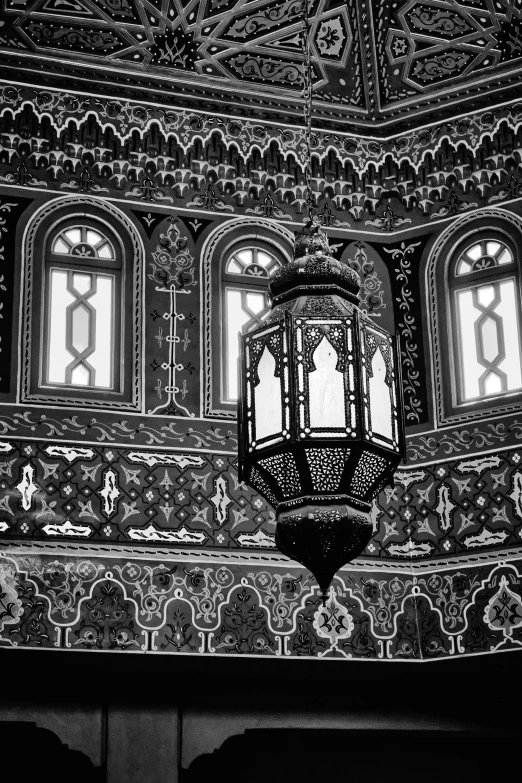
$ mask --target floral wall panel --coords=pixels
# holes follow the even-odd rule
[[[345,569],[335,578],[326,605],[322,605],[316,585],[302,568],[245,558],[240,562],[177,555],[125,556],[121,548],[102,556],[85,546],[81,553],[23,551],[25,547],[14,547],[0,556],[1,609],[0,620],[0,645],[7,648],[28,647],[173,654],[285,657],[429,660],[519,649],[522,643],[522,595],[520,587],[520,560],[493,562],[483,558],[459,564],[441,561],[437,567],[389,568],[379,571]]]

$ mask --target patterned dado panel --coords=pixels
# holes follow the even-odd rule
[[[90,92],[93,80],[104,84],[106,93],[128,96],[147,89],[155,101],[164,93],[174,94],[184,106],[195,107],[197,99],[208,101],[210,110],[217,113],[230,106],[239,115],[283,121],[299,111],[298,95],[303,83],[301,0],[262,0],[253,4],[247,0],[188,0],[180,4],[170,0],[77,0],[2,0],[0,39],[3,60],[14,80],[27,82],[27,71],[31,71],[31,82],[63,84],[65,79]],[[424,122],[435,101],[443,112],[456,114],[489,104],[492,91],[504,98],[518,87],[522,50],[520,0],[357,0],[309,0],[311,55],[317,119],[326,127],[342,121],[373,129],[394,122],[406,127]]]
[[[154,205],[201,215],[256,215],[274,220],[302,222],[305,197],[303,133],[294,125],[283,126],[211,115],[160,105],[85,96],[80,94],[38,90],[0,83],[0,184],[45,192],[82,193],[120,200],[150,210]],[[324,225],[384,236],[420,225],[433,225],[485,206],[514,202],[522,196],[522,106],[517,101],[491,111],[477,112],[451,122],[439,123],[382,141],[343,133],[317,133],[314,137],[313,162],[313,186]],[[153,228],[157,218],[146,213],[141,219],[147,230]],[[199,235],[207,225],[200,219],[190,231]]]
[[[233,655],[330,659],[364,659],[429,660],[520,649],[522,642],[522,559],[495,561],[477,557],[458,562],[446,560],[431,568],[390,566],[384,569],[343,570],[334,580],[327,603],[323,608],[316,586],[307,572],[269,557],[244,558],[242,562],[210,559],[202,552],[184,555],[147,555],[114,550],[101,557],[84,545],[81,552],[47,549],[45,553],[19,546],[0,553],[0,646],[7,648],[58,649],[204,655]]]
[[[0,443],[0,535],[5,539],[74,540],[109,543],[113,542],[144,543],[224,549],[273,549],[275,517],[271,507],[238,479],[236,455],[210,454],[203,449],[189,453],[120,448],[113,446],[74,446],[25,440],[16,445],[4,439]],[[422,560],[430,557],[503,550],[522,546],[522,468],[519,448],[482,456],[465,456],[446,461],[401,468],[396,473],[394,486],[385,488],[373,505],[375,533],[364,554],[371,561],[382,559]],[[514,427],[517,438],[522,438],[522,423]]]

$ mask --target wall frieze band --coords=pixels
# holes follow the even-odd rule
[[[30,107],[39,119],[49,119],[60,135],[71,121],[78,127],[90,114],[95,117],[103,131],[110,128],[123,143],[137,131],[142,135],[148,131],[152,123],[158,123],[167,138],[174,137],[185,153],[199,140],[203,145],[216,132],[227,146],[237,145],[244,155],[256,148],[262,155],[275,140],[283,155],[304,153],[304,135],[300,125],[246,120],[242,117],[206,115],[204,111],[197,112],[167,105],[163,107],[142,102],[47,89],[18,86],[0,81],[0,116],[8,112],[14,117],[23,112],[25,107]],[[391,134],[385,138],[373,137],[369,134],[343,132],[335,133],[314,130],[314,154],[321,160],[332,151],[343,164],[349,162],[357,172],[362,173],[371,165],[381,165],[390,154],[399,164],[406,161],[418,170],[426,153],[436,154],[445,140],[456,145],[463,143],[471,149],[477,149],[485,138],[496,134],[504,122],[515,134],[522,124],[522,102],[515,100],[505,105],[501,104],[454,118],[450,121],[432,123],[406,133]]]
[[[0,585],[5,607],[0,618],[0,647],[11,648],[138,652],[199,655],[231,655],[325,659],[405,660],[422,661],[515,650],[522,646],[522,562],[517,560],[421,575],[342,572],[335,577],[325,607],[308,572],[292,564],[284,571],[269,566],[207,565],[159,560],[107,559],[100,557],[26,556],[9,552],[0,555]]]

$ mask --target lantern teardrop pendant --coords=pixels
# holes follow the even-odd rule
[[[277,508],[276,545],[281,552],[311,570],[319,584],[324,599],[333,576],[343,566],[362,553],[372,536],[371,502],[380,489],[392,480],[393,473],[404,453],[403,416],[397,341],[358,309],[359,278],[355,271],[333,257],[327,237],[315,220],[310,220],[296,239],[293,259],[274,272],[268,287],[273,309],[261,325],[242,335],[240,356],[239,443],[240,477]]]

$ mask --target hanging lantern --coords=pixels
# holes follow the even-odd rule
[[[279,551],[313,571],[324,596],[336,571],[363,551],[372,536],[371,503],[381,488],[390,482],[404,451],[403,413],[397,341],[358,309],[359,278],[356,272],[333,257],[325,234],[312,219],[295,241],[294,259],[275,271],[268,285],[273,309],[261,325],[241,337],[239,421],[239,452],[240,478],[253,487],[276,508],[277,522],[275,541]]]

